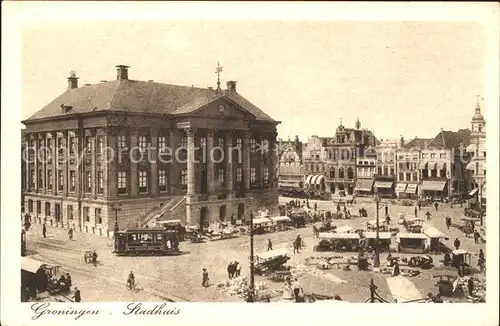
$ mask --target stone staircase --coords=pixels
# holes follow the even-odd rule
[[[152,227],[156,226],[156,221],[163,218],[164,220],[166,216],[174,216],[177,211],[182,207],[184,207],[186,196],[177,196],[171,198],[162,205],[160,207],[156,207],[150,211],[141,219],[139,227]]]

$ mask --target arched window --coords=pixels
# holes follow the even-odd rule
[[[333,168],[331,169],[330,170],[330,179],[334,179],[335,177],[335,169]]]
[[[348,169],[348,174],[347,172],[348,176],[348,179],[353,179],[354,177],[353,169],[350,167]]]
[[[339,178],[342,179],[344,178],[344,170],[345,169],[341,168],[339,170]]]

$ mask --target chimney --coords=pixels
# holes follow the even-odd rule
[[[128,80],[128,70],[129,66],[123,65],[118,65],[116,66],[117,70],[117,80]]]
[[[68,79],[68,89],[74,89],[78,88],[78,77],[76,77],[76,72],[71,70],[70,75],[67,79]]]
[[[401,147],[404,146],[404,138],[401,134],[400,139],[400,145]]]
[[[229,94],[235,94],[236,92],[236,81],[228,81],[226,82],[227,86],[227,90]]]

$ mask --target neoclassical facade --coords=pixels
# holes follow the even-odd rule
[[[154,224],[157,219],[181,219],[185,225],[198,226],[218,220],[243,219],[253,210],[265,207],[272,212],[277,210],[278,201],[275,146],[278,123],[239,94],[234,81],[227,82],[227,90],[191,87],[130,80],[127,66],[117,66],[117,80],[78,87],[78,78],[72,73],[68,79],[68,90],[25,121],[26,159],[25,210],[33,215],[45,218],[54,225],[77,228],[84,231],[104,234],[112,231],[116,219],[120,229]]]

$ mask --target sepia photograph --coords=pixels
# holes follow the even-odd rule
[[[498,288],[498,164],[485,158],[498,159],[498,90],[490,91],[498,79],[498,57],[491,55],[491,26],[478,19],[306,19],[175,19],[175,15],[164,19],[103,18],[102,13],[92,18],[72,17],[26,22],[19,31],[19,107],[3,137],[17,153],[1,157],[17,168],[1,172],[15,188],[2,187],[2,202],[10,201],[8,216],[14,227],[1,230],[17,240],[20,221],[21,241],[13,241],[20,261],[20,283],[13,299],[30,305],[30,312],[41,319],[60,303],[78,308],[77,303],[127,302],[124,314],[140,314],[142,304],[155,301],[157,313],[176,315],[172,303],[321,303],[335,305],[342,303],[446,303],[484,306]],[[498,18],[498,6],[478,3],[474,9]],[[75,10],[63,1],[61,9]]]

